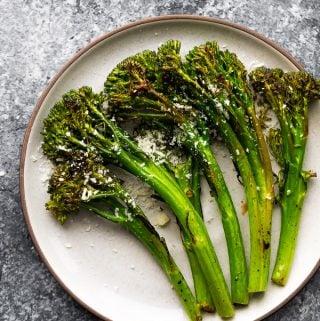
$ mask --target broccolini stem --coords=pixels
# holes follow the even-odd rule
[[[181,230],[181,238],[189,260],[194,286],[196,300],[200,309],[209,312],[214,312],[215,308],[214,308],[209,289],[210,284],[208,284],[204,275],[202,271],[201,266],[198,261],[198,259],[194,252],[192,244],[192,239],[190,239],[188,235]]]
[[[223,116],[218,113],[216,109],[202,103],[196,102],[196,107],[205,113],[211,123],[217,127],[224,140],[241,175],[245,190],[250,222],[250,253],[249,280],[243,282],[249,282],[249,292],[257,292],[264,291],[268,280],[270,251],[266,250],[264,244],[270,244],[270,235],[269,231],[271,219],[269,218],[265,220],[261,214],[261,211],[268,207],[265,211],[270,214],[273,207],[269,207],[272,202],[268,200],[268,205],[265,204],[267,198],[273,200],[272,196],[267,196],[263,188],[265,180],[265,172],[262,166],[257,145],[252,138],[252,134],[246,128],[248,125],[244,118],[237,119],[241,122],[236,125],[244,126],[239,130],[238,137],[230,125]],[[264,221],[267,221],[267,231],[265,232],[263,228]],[[214,105],[214,102],[208,94],[207,98],[209,102]],[[246,300],[242,300],[242,304],[246,304]]]
[[[260,272],[262,277],[260,279],[261,283],[257,285],[255,281],[249,282],[249,292],[258,292],[265,291],[267,286],[269,274],[271,247],[271,235],[272,213],[274,198],[273,175],[270,156],[260,123],[257,117],[252,103],[251,107],[248,108],[249,115],[251,116],[252,121],[256,135],[261,159],[263,165],[260,170],[253,168],[256,173],[256,177],[259,177],[260,173],[263,178],[256,181],[261,182],[261,187],[259,184],[260,192],[260,201],[262,205],[261,219],[262,223],[263,238],[262,251],[265,265],[261,267]]]
[[[301,216],[301,211],[304,199],[306,194],[307,186],[305,179],[301,174],[301,167],[293,164],[290,164],[288,169],[286,181],[280,203],[282,213],[281,218],[281,227],[279,244],[276,261],[272,275],[272,281],[280,285],[285,285],[288,279],[293,260],[297,241],[299,224]]]
[[[183,229],[181,229],[181,235],[182,241],[188,257],[192,274],[194,284],[195,294],[198,304],[202,310],[209,312],[213,312],[215,310],[208,287],[208,285],[201,269],[201,267],[195,254],[192,245],[192,239],[190,239],[189,234],[185,233]],[[196,171],[194,168],[194,163],[193,159],[189,158],[185,163],[178,165],[175,169],[175,176],[178,183],[181,189],[185,192],[187,196],[192,202],[195,207],[193,200],[197,199],[197,202],[199,202],[198,198],[200,197],[199,189],[197,185],[197,180],[199,180],[200,176],[198,172],[199,167],[198,165]],[[197,188],[196,193],[193,189],[193,183]],[[194,184],[193,180],[194,177],[196,177],[196,182]],[[202,212],[197,212],[202,218]],[[201,209],[201,203],[200,205],[200,211]],[[191,176],[191,182],[190,179],[190,174]]]
[[[279,117],[281,132],[281,137],[286,137],[281,140],[283,150],[283,157],[286,161],[285,170],[285,184],[280,188],[281,226],[280,237],[276,261],[272,275],[272,281],[280,285],[285,285],[288,279],[294,256],[297,240],[302,207],[307,190],[307,180],[302,169],[307,139],[307,127],[308,121],[307,108],[302,116],[296,115],[297,119],[305,118],[300,123],[304,123],[303,134],[292,135],[293,129],[290,130],[289,123],[286,119],[286,115],[284,112],[281,118]],[[309,104],[305,101],[306,106]]]
[[[123,226],[139,239],[145,246],[156,260],[164,272],[167,276],[180,299],[188,316],[190,321],[201,321],[202,319],[201,313],[194,296],[191,291],[186,281],[169,252],[167,247],[163,239],[161,239],[150,223],[141,216],[138,218],[134,216],[131,220],[127,220],[120,216],[116,220]],[[86,207],[91,211],[108,220],[115,218],[115,216],[103,210],[97,208],[88,204]],[[119,211],[124,210],[120,208]],[[120,222],[119,218],[122,218]]]
[[[234,311],[229,292],[217,257],[206,228],[201,218],[189,200],[180,188],[175,179],[167,174],[168,172],[160,166],[156,166],[153,162],[143,163],[137,161],[133,161],[131,156],[122,149],[117,157],[122,166],[126,169],[149,184],[162,198],[171,208],[175,214],[183,231],[192,241],[192,246],[195,254],[201,266],[202,271],[209,285],[210,293],[215,307],[219,315],[223,317],[233,317]]]
[[[265,291],[268,283],[271,250],[270,246],[271,236],[272,211],[274,199],[273,174],[269,152],[263,134],[261,126],[255,112],[253,101],[249,93],[249,89],[245,86],[243,94],[239,94],[237,98],[237,105],[233,106],[232,102],[226,106],[232,116],[229,121],[233,126],[239,138],[241,145],[246,149],[246,153],[256,185],[257,193],[255,198],[258,202],[259,207],[255,209],[255,221],[251,216],[251,236],[253,237],[251,247],[249,277],[249,293]],[[230,136],[232,130],[227,130],[225,121],[218,121],[218,127],[223,127],[221,131],[223,136],[226,132]],[[233,155],[235,151],[240,151],[239,146],[232,146],[229,150]],[[226,142],[230,147],[230,137],[225,137]],[[244,182],[248,178],[244,172],[242,178]],[[246,119],[245,115],[249,116],[250,122]],[[253,195],[248,194],[247,199]],[[232,80],[227,74],[227,79]],[[253,128],[249,127],[251,122]],[[248,182],[243,185],[251,184]]]
[[[225,182],[220,168],[212,153],[210,145],[203,146],[200,142],[198,145],[198,150],[205,160],[203,163],[204,171],[206,177],[209,185],[216,195],[216,200],[221,213],[221,217],[227,243],[229,258],[231,281],[231,295],[234,303],[243,304],[247,304],[249,299],[248,292],[248,277],[245,253],[239,224],[236,211],[233,204],[230,194]]]
[[[199,214],[203,217],[203,215],[201,203],[201,174],[200,161],[196,158],[192,157],[191,172],[191,176],[192,174],[191,182],[191,186],[193,194],[191,199],[192,203]]]
[[[245,151],[237,136],[229,124],[217,113],[215,113],[213,109],[206,106],[201,106],[211,122],[217,126],[222,137],[242,178],[242,183],[244,187],[249,217],[250,235],[250,253],[249,276],[249,292],[254,292],[259,291],[264,288],[267,281],[269,255],[264,249],[264,244],[269,241],[269,236],[265,237],[263,231],[263,222],[261,216],[261,210],[264,205],[261,205],[260,191],[256,183],[256,177],[252,171],[253,166],[249,163],[248,155],[251,155],[252,158],[257,159],[257,154],[253,158],[254,154],[248,147]]]

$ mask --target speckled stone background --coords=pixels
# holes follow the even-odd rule
[[[0,321],[94,321],[99,320],[71,299],[53,278],[39,258],[30,239],[22,214],[19,196],[19,159],[23,135],[33,108],[40,94],[50,79],[75,52],[94,38],[128,22],[146,17],[178,13],[214,16],[243,24],[274,40],[294,56],[311,72],[320,78],[320,0],[270,0],[260,4],[254,0],[226,0],[222,1],[188,0],[171,0],[167,1],[153,0],[132,1],[128,0],[69,0],[65,1],[43,0],[0,0],[0,205]],[[298,296],[278,312],[266,320],[270,321],[316,321],[320,320],[320,274],[319,270]]]

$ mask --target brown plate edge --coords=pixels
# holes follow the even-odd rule
[[[84,47],[71,57],[68,61],[51,80],[40,96],[32,113],[26,130],[24,135],[21,153],[20,164],[19,184],[20,188],[20,196],[24,217],[33,243],[42,260],[50,272],[65,291],[77,301],[81,305],[86,309],[98,317],[106,321],[112,321],[92,308],[79,298],[71,291],[50,266],[36,239],[35,235],[32,228],[27,209],[24,188],[24,167],[28,142],[31,131],[36,117],[43,103],[49,92],[58,80],[68,68],[84,54],[99,43],[116,34],[137,26],[155,22],[170,20],[194,20],[214,23],[240,30],[266,43],[284,56],[294,65],[300,70],[304,69],[302,65],[289,53],[274,42],[255,31],[249,28],[239,24],[218,18],[203,16],[177,14],[179,15],[174,15],[160,16],[147,18],[129,23],[103,35],[95,39]],[[255,321],[260,321],[273,314],[294,298],[304,287],[320,267],[320,258],[315,267],[296,290],[292,293],[284,300],[271,310]]]

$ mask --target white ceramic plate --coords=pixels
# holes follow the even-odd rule
[[[128,56],[144,49],[155,49],[162,43],[169,39],[179,39],[182,43],[182,54],[194,46],[209,40],[217,40],[221,47],[234,51],[249,69],[262,64],[271,67],[278,67],[288,70],[296,70],[301,67],[292,57],[263,37],[243,27],[226,22],[207,18],[184,16],[172,16],[146,20],[121,28],[94,41],[72,58],[52,81],[41,97],[32,116],[25,138],[21,163],[21,194],[26,221],[34,242],[44,262],[63,287],[79,302],[102,319],[118,321],[183,321],[187,320],[178,300],[161,270],[141,245],[126,232],[110,223],[83,213],[62,227],[45,210],[44,205],[47,199],[47,181],[51,165],[40,153],[42,121],[55,101],[71,88],[77,88],[83,85],[90,85],[97,91],[101,91],[106,76],[119,61]],[[319,179],[313,179],[309,187],[309,192],[305,201],[297,249],[290,279],[287,285],[283,288],[270,284],[268,291],[264,295],[254,296],[249,306],[236,310],[235,321],[248,321],[261,319],[275,311],[298,292],[319,266],[320,248],[319,230],[320,224],[319,206],[320,184]],[[218,213],[206,188],[204,188],[205,217],[207,225],[228,280],[228,263],[226,248]],[[306,167],[320,173],[320,127],[320,113],[313,107],[310,111],[310,138],[306,156]],[[167,238],[170,250],[190,282],[191,279],[185,255],[181,246],[176,225],[172,222],[169,226],[158,231]],[[237,208],[239,212],[243,193],[235,178],[235,174],[228,162],[224,149],[217,145],[216,152],[220,159]],[[279,232],[279,214],[276,209],[274,214],[273,229],[272,262],[274,262]],[[244,234],[245,242],[248,250],[248,217],[240,214],[240,221]],[[151,220],[158,208],[147,208],[147,202],[144,206]],[[204,315],[204,321],[220,320],[217,315]],[[145,187],[137,184],[136,191]]]

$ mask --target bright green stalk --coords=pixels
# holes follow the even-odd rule
[[[206,228],[201,218],[184,193],[174,179],[165,173],[162,167],[153,163],[144,163],[142,173],[141,170],[141,164],[135,161],[133,162],[129,155],[122,151],[118,159],[125,168],[136,176],[146,181],[162,198],[170,207],[176,215],[183,232],[188,238],[192,240],[192,247],[207,281],[210,286],[209,289],[215,307],[220,316],[231,317],[234,313],[227,287],[223,274]]]
[[[280,129],[271,129],[269,132],[268,141],[275,158],[281,167],[281,172],[279,178],[279,193],[278,200],[281,207],[281,230],[278,251],[275,265],[272,276],[272,280],[279,285],[285,285],[288,279],[294,256],[298,233],[302,207],[307,188],[307,183],[309,179],[316,175],[310,171],[303,171],[303,163],[307,141],[308,131],[308,112],[309,104],[312,100],[320,98],[320,82],[315,80],[312,76],[305,72],[292,72],[286,73],[279,69],[258,68],[250,74],[250,79],[253,87],[270,106],[276,115],[280,125]]]
[[[174,175],[180,187],[185,193],[191,201],[199,215],[202,217],[199,186],[200,177],[199,170],[198,162],[191,157],[189,157],[185,163],[179,164],[174,168]],[[213,312],[215,309],[213,305],[208,285],[202,272],[201,267],[196,257],[191,245],[192,244],[192,240],[188,238],[187,234],[182,232],[181,235],[189,260],[194,284],[196,298],[200,308],[208,312]]]
[[[223,178],[223,175],[217,162],[212,153],[210,146],[199,144],[198,149],[200,154],[205,156],[206,160],[210,166],[204,166],[204,172],[211,190],[215,191],[215,197],[220,210],[223,227],[224,228],[228,251],[230,268],[231,286],[231,293],[233,302],[240,304],[248,304],[248,283],[247,268],[242,240],[239,236],[240,226],[236,215],[234,215],[235,211],[229,192]]]
[[[140,124],[135,131],[135,138],[139,144],[140,139],[147,139],[156,149],[152,149],[147,151],[152,158],[157,162],[163,163],[168,170],[173,174],[181,189],[192,202],[201,217],[202,217],[200,198],[200,168],[191,156],[186,154],[174,140],[174,128],[171,123],[160,123],[152,117],[155,114],[151,114],[151,125],[149,125],[150,119],[146,125]],[[192,247],[192,240],[181,228],[181,238],[189,260],[194,286],[196,299],[200,308],[208,312],[213,312],[214,308],[206,279],[202,272],[201,267],[195,254]],[[143,120],[145,113],[138,118]]]
[[[167,276],[169,280],[179,297],[190,320],[199,321],[203,319],[199,310],[198,304],[179,268],[170,254],[163,238],[160,238],[149,222],[137,221],[129,222],[125,220],[120,223],[122,225],[141,241],[157,261]],[[106,212],[91,207],[90,210],[101,216],[106,218]]]
[[[203,217],[203,215],[201,201],[201,167],[199,160],[195,158],[192,158],[191,171],[191,176],[192,176],[191,180],[192,198],[191,196],[192,203],[199,214]]]

